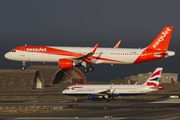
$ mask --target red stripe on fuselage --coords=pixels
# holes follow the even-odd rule
[[[82,87],[71,87],[74,88],[84,88]]]
[[[100,57],[93,56],[94,59],[96,59],[108,61],[116,62],[121,63],[126,63],[121,61],[109,59]]]
[[[29,52],[33,52],[37,53],[35,52],[40,53],[48,54],[59,55],[70,56],[75,57],[79,57],[83,55],[85,54],[83,54],[77,53],[64,50],[52,48],[51,47],[39,46],[20,46],[22,47],[17,47],[12,50],[17,50]]]
[[[139,56],[135,61],[134,63],[138,63],[150,61],[158,59],[162,59],[165,58],[165,55],[162,55],[158,57],[154,56],[155,53],[166,53],[166,51],[158,50],[153,50],[145,49]]]
[[[17,47],[12,50],[16,50],[29,52],[32,52],[37,53],[35,52],[40,53],[46,54],[59,55],[66,56],[75,57],[79,57],[85,55],[85,54],[78,53],[64,50],[58,49],[53,48],[44,46],[19,46],[21,47]],[[121,61],[109,59],[100,57],[93,56],[93,59],[95,59],[109,61],[121,63],[126,63]]]

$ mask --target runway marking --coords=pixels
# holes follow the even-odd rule
[[[85,101],[83,102],[94,103],[98,103],[96,102],[101,103],[108,103],[105,101]],[[127,101],[112,101],[114,102],[109,102],[112,103],[122,103]]]
[[[148,102],[151,103],[180,103],[180,99],[168,99],[166,100],[160,101]]]
[[[89,112],[89,110],[79,113],[77,114],[83,114],[87,113],[88,111],[88,114],[93,113],[101,113],[108,112],[112,111],[110,112],[117,111],[122,111],[122,109],[109,110],[108,111],[108,107],[106,110],[102,109],[101,111],[95,111]],[[123,110],[125,110],[124,108]],[[132,111],[134,111],[133,109]],[[84,113],[84,112],[85,112],[86,113]]]
[[[180,113],[176,113],[174,114],[164,115],[153,117],[151,118],[159,118],[164,117],[168,117],[176,115],[180,115]]]
[[[26,119],[31,120],[35,119],[35,120],[39,119],[38,120],[40,119],[45,120],[53,120],[51,119],[57,120],[62,119],[63,120],[68,119],[66,120],[73,119],[74,120],[78,118],[79,117],[17,117],[13,119],[20,119],[25,120]]]
[[[143,110],[139,111],[138,112],[136,110],[138,109],[132,109],[132,111],[136,111],[136,112],[130,112],[129,109],[119,109],[111,110],[105,109],[107,110],[95,111],[91,112],[87,111],[85,111],[89,113],[88,114],[96,113],[94,114],[99,113],[103,113],[107,112],[107,113],[111,111],[111,112],[116,111],[122,111],[122,110],[126,112],[129,112],[127,113],[118,114],[108,115],[109,116],[114,116],[121,115],[125,115],[135,113],[140,113],[149,112],[149,110],[147,111],[141,111]],[[80,112],[82,113],[78,113],[81,114],[86,114],[84,112]],[[129,111],[126,111],[127,110]]]
[[[127,111],[128,113],[114,114],[110,116],[116,116],[119,115],[117,116],[121,115],[125,115],[130,114],[139,113],[150,112],[148,111],[138,111],[138,113],[135,109],[134,111],[135,111],[137,112],[133,112]]]
[[[68,101],[59,101],[57,101],[61,103],[62,102],[64,103]]]

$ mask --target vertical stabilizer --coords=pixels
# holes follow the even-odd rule
[[[156,69],[151,75],[148,79],[144,84],[147,85],[154,85],[156,88],[159,84],[159,80],[161,76],[163,68],[156,68]]]
[[[162,50],[167,51],[169,44],[173,29],[173,26],[166,26],[163,30],[155,39],[147,48],[147,49],[151,49],[151,50],[155,49],[158,50]]]

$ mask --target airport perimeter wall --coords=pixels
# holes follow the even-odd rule
[[[162,73],[160,80],[161,83],[178,83],[178,73]],[[149,78],[152,73],[145,73],[143,74],[138,74],[136,77],[135,75],[131,76],[130,77],[131,80],[134,81],[138,82],[138,84],[142,84]]]

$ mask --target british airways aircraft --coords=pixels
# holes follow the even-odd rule
[[[110,85],[74,85],[70,86],[64,90],[62,92],[63,96],[64,95],[76,96],[75,101],[77,101],[77,96],[88,96],[88,99],[93,100],[102,99],[106,99],[107,102],[111,100],[115,100],[114,97],[117,96],[126,96],[139,95],[155,91],[162,89],[164,89],[164,86],[160,86],[159,83],[159,79],[161,76],[163,68],[157,68],[151,75],[145,83],[141,85],[112,85],[114,84]]]
[[[37,46],[22,46],[13,48],[10,52],[8,52],[4,55],[7,59],[15,61],[22,61],[23,63],[23,70],[25,67],[25,62],[54,62],[58,63],[60,68],[68,69],[72,69],[73,67],[77,67],[84,66],[83,70],[85,73],[89,71],[93,71],[95,69],[91,66],[94,64],[132,64],[150,61],[164,58],[176,55],[174,51],[169,51],[167,50],[169,45],[170,40],[173,29],[173,26],[166,26],[163,30],[155,39],[150,45],[144,48],[140,49],[140,48],[136,49],[132,48],[118,48],[119,45],[121,41],[120,40],[114,48],[101,48],[97,46],[100,44],[96,44],[95,48],[87,47],[69,47]],[[87,64],[91,65],[89,66],[91,67],[87,68]]]

